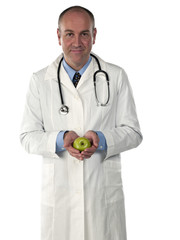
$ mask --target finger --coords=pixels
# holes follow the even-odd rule
[[[90,158],[93,154],[94,153],[90,153],[84,152],[86,153],[82,153],[82,155],[81,155],[83,159],[87,159]]]
[[[68,131],[70,132],[65,133],[64,140],[64,144],[67,148],[68,145],[72,145],[73,141],[79,136],[73,131]]]
[[[72,154],[80,154],[80,151],[72,147],[71,145],[67,147],[65,147],[65,144],[64,146],[69,153]]]
[[[89,139],[92,144],[93,145],[97,148],[99,144],[99,138],[96,132],[92,131],[88,131],[84,136]]]
[[[84,160],[84,156],[80,153],[73,153],[69,152],[69,153],[72,157],[77,159],[80,160]]]
[[[93,145],[97,148],[99,144],[99,142],[96,138],[93,142]]]
[[[83,160],[84,157],[80,154],[72,154],[70,153],[71,156],[78,159],[79,160]]]
[[[93,155],[96,150],[96,149],[93,145],[93,147],[85,149],[82,153],[81,151],[81,155],[85,158],[89,158]]]
[[[93,141],[94,146],[97,148],[99,144],[99,138],[97,134],[95,133]]]
[[[73,155],[73,157],[77,159],[82,161],[83,159],[84,161],[84,156],[80,154],[81,155],[77,154],[79,155]]]
[[[69,152],[69,154],[73,157],[78,159],[79,160],[84,160],[84,156],[79,152],[80,153],[75,153]]]
[[[85,153],[83,152],[88,153],[94,153],[95,152],[97,148],[93,145],[94,146],[89,147],[91,148],[87,148],[81,153]]]
[[[75,149],[74,148],[70,146],[71,147],[66,148],[66,149],[71,156],[78,159],[79,160],[83,160],[84,158],[82,154],[81,154],[79,150]]]

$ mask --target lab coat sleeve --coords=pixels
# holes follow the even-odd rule
[[[108,158],[114,155],[120,154],[122,152],[129,150],[138,146],[141,142],[143,137],[142,136],[136,112],[136,109],[132,91],[128,78],[124,70],[122,69],[121,69],[119,77],[118,92],[117,91],[118,96],[117,99],[116,120],[115,127],[114,127],[109,130],[104,130],[103,132],[106,139],[107,145],[107,153],[106,158]]]
[[[20,140],[22,145],[28,153],[36,154],[41,155],[45,157],[52,157],[55,155],[56,149],[56,139],[59,132],[60,131],[47,131],[45,130],[43,121],[41,105],[40,96],[38,86],[38,80],[35,74],[34,74],[31,79],[26,99],[26,104],[21,127]]]

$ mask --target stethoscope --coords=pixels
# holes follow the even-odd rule
[[[97,63],[99,70],[96,71],[93,76],[94,88],[96,101],[98,106],[106,106],[108,104],[110,97],[109,81],[109,77],[107,73],[101,69],[101,67],[100,63],[98,59],[95,55],[91,54],[89,54],[93,57],[94,57]],[[105,76],[107,85],[108,93],[107,99],[105,103],[101,103],[98,98],[97,94],[96,83],[96,77],[98,73],[103,73]],[[61,103],[62,104],[59,110],[59,113],[63,115],[64,115],[68,114],[69,110],[69,107],[64,104],[64,101],[61,87],[60,76],[60,70],[61,64],[63,60],[63,57],[62,57],[59,63],[58,69],[57,72],[58,83],[59,87],[59,91],[60,95]]]

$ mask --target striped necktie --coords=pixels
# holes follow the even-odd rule
[[[78,73],[80,72],[76,72],[74,75],[73,80],[72,80],[75,87],[76,87],[81,77],[82,76]]]

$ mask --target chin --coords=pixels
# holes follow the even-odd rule
[[[82,52],[84,51],[75,52],[77,51],[72,52],[72,50],[68,55],[68,57],[66,54],[65,58],[66,62],[73,68],[76,70],[80,70],[83,66],[88,60],[89,54]],[[79,69],[76,69],[77,68]]]
[[[82,64],[86,62],[86,59],[88,59],[85,55],[81,54],[73,54],[72,58],[71,56],[71,61],[75,64]]]

